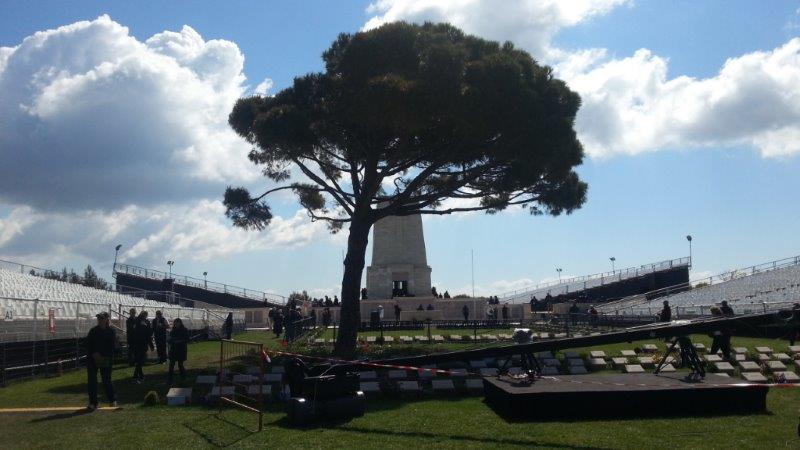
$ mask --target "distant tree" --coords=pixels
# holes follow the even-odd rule
[[[538,65],[530,55],[508,43],[501,44],[466,35],[452,25],[392,23],[366,32],[341,35],[323,55],[326,71],[295,78],[293,85],[270,97],[255,96],[239,99],[229,117],[231,127],[254,146],[248,157],[273,182],[284,183],[254,196],[244,187],[229,187],[225,193],[226,214],[236,226],[260,230],[267,226],[274,215],[264,200],[268,194],[291,189],[313,220],[325,220],[334,232],[347,224],[349,233],[341,291],[341,328],[335,351],[342,356],[354,352],[360,318],[359,293],[370,229],[375,222],[387,216],[436,215],[482,210],[492,214],[511,206],[526,207],[532,215],[569,213],[585,203],[587,187],[573,170],[583,160],[583,151],[572,126],[581,101],[548,67]],[[291,175],[299,175],[300,181],[288,183]]]
[[[84,271],[83,284],[87,286],[94,286],[97,284],[98,278],[97,274],[91,266],[92,265],[87,265]]]

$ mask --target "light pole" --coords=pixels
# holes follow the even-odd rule
[[[615,256],[614,258],[613,256],[609,258],[611,262],[612,266],[612,274],[615,273]]]
[[[691,235],[687,235],[686,238],[689,244],[689,254],[690,252],[689,259],[689,266],[691,269],[692,263],[692,237]]]
[[[170,260],[166,262],[168,263],[169,269],[169,279],[172,279],[172,267],[174,263],[174,261]]]
[[[117,263],[118,255],[119,251],[122,246],[123,245],[119,244],[115,247],[115,252],[114,263],[112,267],[112,272],[115,271],[116,263]]]
[[[556,268],[556,270],[558,274],[559,284],[561,281],[561,276],[562,268]]]
[[[203,272],[204,280],[204,287],[207,291],[207,271],[205,271]]]

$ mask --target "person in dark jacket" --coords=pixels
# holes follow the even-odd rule
[[[726,328],[722,328],[712,333],[712,344],[710,354],[715,354],[721,350],[723,354],[723,358],[729,362],[731,359],[731,338],[732,334],[730,329]],[[727,301],[722,301],[719,308],[712,307],[711,310],[713,316],[731,317],[735,315],[732,309],[728,304]]]
[[[469,316],[469,312],[470,312],[468,307],[465,303],[462,308],[462,312],[464,319],[465,322],[468,321]]]
[[[188,355],[188,343],[190,338],[188,330],[183,324],[181,318],[175,318],[169,335],[170,346],[169,349],[169,361],[168,384],[172,384],[175,365],[177,361],[181,380],[185,380],[186,374],[184,364]]]
[[[659,321],[662,322],[670,322],[671,320],[671,308],[668,301],[664,299],[663,304],[663,308],[659,315]]]
[[[142,367],[146,361],[148,349],[153,351],[154,347],[152,338],[153,334],[152,328],[149,320],[147,319],[148,315],[147,311],[142,311],[137,318],[134,328],[133,348],[135,359],[135,367],[133,375],[134,382],[140,384],[144,378]]]
[[[276,310],[273,322],[273,331],[277,339],[282,334],[283,328],[284,316],[280,310]]]
[[[224,324],[224,333],[225,339],[231,340],[230,339],[232,338],[233,326],[233,317],[232,312],[229,312]]]
[[[107,400],[112,406],[116,406],[116,399],[111,377],[113,362],[114,349],[116,341],[115,331],[110,325],[110,319],[108,314],[104,312],[97,315],[97,325],[90,330],[86,339],[88,383],[89,404],[86,409],[93,412],[98,407],[97,384],[97,373],[99,369]]]
[[[322,314],[322,320],[323,326],[326,330],[327,329],[331,322],[331,312],[330,308],[326,307],[325,307]]]
[[[133,345],[132,346],[133,339],[134,329],[136,321],[136,308],[131,308],[129,312],[128,318],[126,320],[126,332],[127,354],[128,362],[129,366],[133,366],[135,361],[135,356],[133,350],[132,351]]]
[[[152,322],[153,334],[158,357],[158,363],[163,365],[167,360],[167,337],[169,326],[167,320],[163,316],[161,311],[157,309],[156,316]]]
[[[509,310],[507,304],[504,304],[501,309],[502,319],[505,321],[507,321],[509,316]]]

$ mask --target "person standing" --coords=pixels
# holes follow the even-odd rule
[[[573,302],[573,303],[569,310],[569,313],[571,320],[573,326],[577,325],[578,320],[580,312],[580,310],[577,304],[577,302]]]
[[[226,318],[224,325],[224,333],[225,339],[229,339],[228,340],[232,339],[233,325],[233,316],[232,312],[229,312],[228,316]]]
[[[395,320],[396,323],[400,321],[401,310],[402,310],[399,304],[399,303],[396,302],[394,306],[394,310]]]
[[[136,308],[130,308],[128,317],[126,320],[126,333],[127,353],[127,357],[129,366],[133,366],[135,361],[135,355],[133,351],[133,343],[134,329],[136,321]]]
[[[469,317],[469,309],[467,305],[465,303],[462,308],[462,312],[464,319],[465,322],[467,322]]]
[[[663,304],[663,308],[659,315],[659,321],[662,322],[670,322],[671,320],[671,308],[668,301],[664,299]]]
[[[167,360],[167,337],[169,326],[168,322],[163,316],[161,310],[156,310],[156,316],[152,322],[153,333],[158,357],[158,363],[163,365]]]
[[[137,318],[134,328],[134,340],[133,345],[135,361],[135,366],[133,376],[134,382],[138,384],[142,383],[144,379],[143,370],[142,368],[146,361],[148,349],[153,351],[154,347],[152,338],[153,334],[147,311],[142,311]]]
[[[172,385],[175,364],[177,362],[181,379],[185,381],[186,375],[184,364],[188,355],[188,343],[190,338],[188,330],[183,324],[181,318],[175,318],[169,336],[170,345],[169,350],[169,361],[168,384]]]
[[[792,311],[792,315],[789,321],[789,345],[794,346],[796,341],[800,335],[800,303],[794,303]]]
[[[504,303],[501,310],[502,317],[503,321],[507,321],[508,320],[509,312],[508,305],[505,303]]]
[[[110,325],[110,319],[108,314],[104,312],[96,315],[97,325],[90,330],[86,339],[89,404],[86,409],[93,412],[98,407],[97,384],[97,373],[99,369],[107,400],[113,408],[117,405],[111,376],[115,343],[115,332]]]

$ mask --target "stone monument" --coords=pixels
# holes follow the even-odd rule
[[[392,216],[382,219],[375,224],[373,230],[373,248],[371,265],[367,269],[367,279],[366,283],[369,299],[385,299],[410,296],[431,297],[431,270],[427,262],[421,215],[411,215],[409,216]]]

